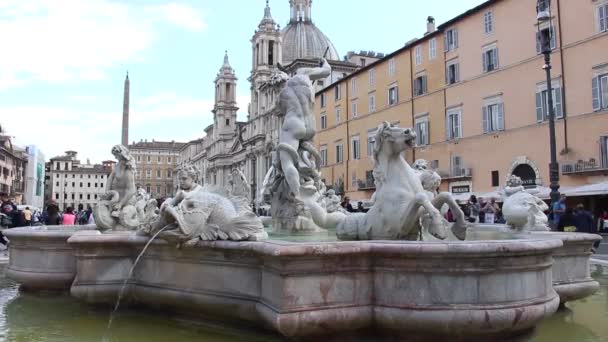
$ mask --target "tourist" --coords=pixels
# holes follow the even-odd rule
[[[452,211],[450,210],[452,209],[448,209],[448,210],[444,216],[444,217],[447,221],[451,223],[454,222],[455,222]]]
[[[478,198],[477,198],[479,206],[479,218],[478,222],[481,223],[486,223],[485,218],[485,212],[483,209],[486,205],[486,203],[484,199],[480,197]]]
[[[565,212],[567,207],[566,204],[566,197],[565,195],[561,195],[560,200],[552,204],[552,208],[553,224],[554,227],[558,227],[560,225],[559,220],[560,222],[561,217]]]
[[[469,200],[467,204],[467,206],[469,210],[469,222],[474,223],[478,223],[479,221],[480,209],[480,205],[475,195],[471,195]]]
[[[61,218],[59,212],[59,208],[54,200],[51,200],[49,204],[48,204],[45,212],[43,221],[45,225],[59,225],[61,222]]]
[[[598,226],[599,224],[599,229],[597,230],[604,232],[608,231],[608,211],[604,210],[600,216]]]
[[[67,207],[62,217],[62,225],[74,225],[76,221],[76,216],[77,215],[73,214],[73,208],[71,207]]]
[[[576,216],[575,218],[574,212],[572,208],[567,208],[564,213],[560,216],[558,223],[557,230],[563,232],[575,232],[577,231],[576,222]]]
[[[31,211],[29,207],[26,207],[25,210],[22,211],[25,222],[26,227],[27,226],[31,226],[32,224],[33,213]]]
[[[592,214],[586,211],[583,204],[578,204],[576,207],[575,217],[577,232],[588,233],[594,233],[596,232],[595,228],[594,221]]]
[[[350,202],[350,198],[348,197],[344,197],[343,202],[342,200],[341,206],[348,212],[354,212],[354,210]]]
[[[484,206],[482,210],[485,214],[484,221],[484,223],[488,223],[492,224],[496,222],[497,213],[501,210],[500,209],[494,198],[491,198],[490,202],[487,202]]]
[[[10,202],[6,201],[2,206],[0,212],[4,214],[3,219],[2,226],[9,228],[12,228],[25,226],[25,221],[22,212],[17,209],[17,207]]]
[[[365,213],[368,211],[363,207],[363,203],[364,202],[360,201],[359,200],[357,208],[357,212]]]

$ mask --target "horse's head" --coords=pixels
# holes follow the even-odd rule
[[[382,151],[386,151],[390,154],[398,154],[409,148],[414,148],[415,144],[416,134],[411,128],[402,128],[384,121],[378,128],[375,139],[375,148],[374,155],[378,156]]]
[[[117,160],[128,168],[134,169],[135,167],[135,160],[133,156],[131,156],[130,152],[127,147],[126,147],[122,145],[116,145],[112,148],[111,152]]]

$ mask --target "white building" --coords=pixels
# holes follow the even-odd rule
[[[26,146],[26,155],[28,159],[26,166],[25,178],[26,185],[24,195],[24,204],[39,208],[43,208],[44,200],[45,158],[43,153],[34,145]]]
[[[112,162],[104,162],[104,165],[93,165],[88,162],[82,165],[76,158],[78,152],[72,151],[67,151],[65,156],[51,158],[50,162],[50,170],[49,181],[51,198],[55,200],[60,209],[64,210],[68,207],[77,208],[80,203],[86,208],[88,204],[92,206],[98,202],[99,196],[105,192],[106,184],[108,177],[112,170]]]

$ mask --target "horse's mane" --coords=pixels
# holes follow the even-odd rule
[[[122,162],[126,169],[128,169],[135,170],[136,166],[136,162],[134,157],[132,156],[130,152],[125,146],[121,145],[117,145],[117,146],[120,151],[120,155],[123,159],[118,161],[120,163]]]
[[[386,138],[385,131],[392,126],[389,122],[384,121],[378,126],[377,131],[375,137],[375,141],[373,153],[373,159],[374,163],[373,174],[376,185],[378,187],[383,183],[385,179],[385,175],[379,164],[379,158],[383,143],[385,138]]]

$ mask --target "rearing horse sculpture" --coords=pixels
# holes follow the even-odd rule
[[[374,204],[367,213],[357,213],[348,215],[338,212],[329,214],[317,203],[313,187],[305,187],[304,201],[310,210],[315,223],[324,228],[336,228],[339,240],[419,240],[421,236],[421,215],[429,214],[430,220],[428,227],[428,232],[438,239],[445,239],[447,235],[447,228],[438,209],[433,205],[424,191],[419,177],[402,156],[402,152],[414,147],[416,135],[411,129],[398,127],[385,121],[378,127],[374,152],[374,175],[376,183],[376,191],[373,197]]]

